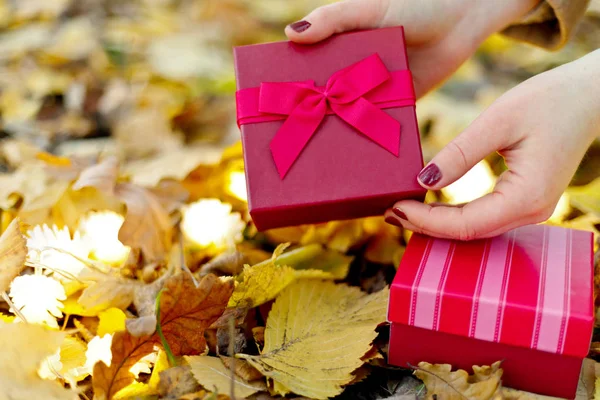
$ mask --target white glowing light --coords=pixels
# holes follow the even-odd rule
[[[106,366],[110,366],[112,361],[112,354],[111,350],[112,340],[112,334],[107,334],[102,337],[97,336],[93,337],[88,344],[88,347],[85,354],[86,358],[84,369],[91,374],[94,366],[97,362],[102,361]]]
[[[449,200],[449,204],[460,204],[470,202],[491,192],[496,184],[496,177],[487,162],[484,160],[477,164],[462,177],[441,191]]]
[[[236,171],[230,172],[229,179],[228,190],[232,195],[238,199],[247,202],[246,180],[244,172]]]
[[[232,208],[231,204],[223,203],[217,199],[202,199],[183,208],[182,229],[188,239],[197,246],[204,248],[214,246],[218,249],[222,249],[233,246],[242,240],[242,232],[246,226],[239,213],[231,212]]]
[[[147,355],[142,358],[135,364],[129,369],[129,372],[133,374],[135,377],[137,379],[141,373],[149,374],[152,372],[151,368],[156,361],[158,353],[154,352]]]
[[[130,252],[130,248],[124,245],[119,241],[118,236],[119,231],[124,221],[124,217],[121,215],[112,211],[104,211],[100,212],[94,212],[89,214],[79,222],[78,230],[86,241],[90,247],[92,257],[98,260],[111,264],[121,264],[126,260]]]
[[[63,282],[72,280],[80,275],[87,266],[76,258],[87,259],[89,254],[89,247],[76,231],[72,238],[68,227],[59,230],[55,225],[51,228],[46,225],[41,226],[39,224],[27,233],[28,260],[38,263],[48,268],[55,278]]]
[[[16,277],[11,284],[9,294],[15,306],[25,318],[27,322],[43,324],[44,323],[53,328],[58,328],[57,319],[63,316],[61,310],[63,306],[61,300],[65,300],[67,296],[63,287],[59,282],[49,277],[39,274],[34,275],[25,275]]]
[[[63,365],[60,359],[60,347],[55,353],[45,358],[38,369],[38,374],[42,379],[55,380],[57,377],[56,372],[61,371]]]

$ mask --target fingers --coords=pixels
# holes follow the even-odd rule
[[[375,28],[382,19],[386,10],[386,0],[346,0],[341,2],[323,6],[314,10],[302,20],[286,26],[285,32],[290,40],[299,43],[312,43],[320,41],[336,33],[357,29]]]
[[[530,212],[526,204],[526,194],[512,187],[513,192],[507,195],[497,187],[496,191],[461,207],[423,204],[416,201],[409,200],[397,202],[393,209],[386,212],[386,221],[400,225],[407,229],[435,237],[469,240],[497,235],[519,226],[542,221],[546,215],[536,212]]]
[[[418,175],[418,181],[424,188],[437,190],[452,183],[469,171],[473,166],[490,154],[510,145],[510,121],[495,121],[498,110],[490,110],[483,114],[476,120],[462,133],[440,151]]]

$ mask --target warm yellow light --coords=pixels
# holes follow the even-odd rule
[[[247,202],[246,180],[244,172],[238,171],[232,171],[229,176],[228,192],[238,199]]]
[[[183,231],[187,239],[195,245],[202,248],[214,247],[217,249],[222,249],[233,246],[242,240],[242,232],[245,228],[245,224],[238,212],[231,212],[232,208],[231,204],[223,203],[217,199],[202,199],[183,208],[183,217],[181,225]]]
[[[570,201],[569,197],[567,193],[563,193],[560,198],[553,213],[549,219],[550,222],[559,223],[563,222],[570,212],[571,212]]]
[[[462,177],[460,179],[443,189],[442,192],[448,199],[450,204],[459,204],[469,202],[491,192],[496,182],[496,178],[488,163],[484,160],[477,164]]]
[[[102,211],[100,212],[92,212],[82,219],[79,223],[78,230],[90,247],[92,257],[103,262],[111,264],[122,264],[128,257],[130,250],[129,246],[125,246],[118,240],[118,234],[125,218],[121,215],[112,211]]]

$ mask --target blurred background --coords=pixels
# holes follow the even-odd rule
[[[137,184],[154,185],[163,177],[183,178],[199,164],[218,162],[224,148],[238,142],[239,134],[235,121],[235,86],[231,46],[284,39],[283,28],[323,3],[323,0],[39,0],[0,0],[0,191],[11,190],[16,172],[28,177],[22,166],[41,150],[57,155],[84,158],[117,155],[123,163],[123,169]],[[494,35],[443,87],[419,101],[417,107],[423,140],[425,158],[429,159],[502,93],[531,76],[577,58],[600,46],[600,0],[594,0],[587,15],[570,44],[560,52],[552,53]],[[504,167],[500,157],[490,156],[462,180],[438,195],[449,201],[464,202],[491,190],[495,177]],[[589,152],[574,180],[573,185],[585,185],[600,174],[600,147],[596,144]],[[243,192],[243,175],[239,175],[236,185]]]

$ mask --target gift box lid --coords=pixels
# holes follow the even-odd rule
[[[593,329],[593,233],[543,225],[532,225],[523,227],[493,238],[468,242],[439,239],[416,234],[411,238],[391,288],[388,316],[389,321],[494,342],[583,358],[587,355]]]

